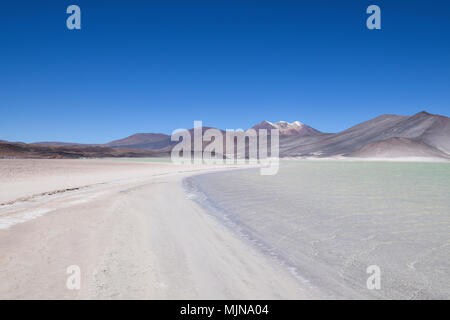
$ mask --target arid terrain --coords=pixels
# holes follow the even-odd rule
[[[280,133],[280,157],[313,157],[320,158],[337,157],[390,158],[413,157],[450,159],[450,118],[440,115],[434,115],[424,111],[411,116],[383,115],[354,126],[341,132],[335,133],[323,133],[298,121],[291,122],[281,121],[275,123],[264,121],[252,127],[255,131],[277,129]],[[137,133],[123,139],[116,140],[105,144],[87,145],[62,142],[40,142],[29,144],[0,141],[0,157],[5,158],[86,158],[131,157],[167,157],[177,141],[171,141],[170,135],[158,133]],[[209,142],[203,142],[203,149],[207,146]],[[202,127],[204,132],[209,127]],[[226,150],[226,144],[224,139],[224,150]]]
[[[118,299],[279,299],[309,298],[308,294],[288,272],[241,240],[187,197],[181,186],[181,179],[190,175],[224,169],[223,167],[201,166],[177,166],[170,163],[99,160],[0,160],[1,189],[0,210],[0,299]],[[69,275],[66,269],[72,265],[80,268],[81,281],[79,290],[71,290],[66,285]]]

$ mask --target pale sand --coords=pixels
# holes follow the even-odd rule
[[[112,298],[141,299],[295,299],[311,298],[295,277],[273,260],[263,255],[202,210],[196,203],[188,199],[181,187],[181,179],[192,174],[219,169],[212,167],[175,166],[169,163],[141,163],[100,160],[0,160],[0,279],[0,299],[108,299]],[[68,290],[66,268],[72,264],[81,267],[81,290]]]

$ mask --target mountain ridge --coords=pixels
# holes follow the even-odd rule
[[[413,156],[415,151],[422,156],[447,158],[450,153],[450,118],[422,111],[410,116],[406,116],[391,114],[384,114],[355,125],[343,131],[335,133],[323,133],[298,121],[290,122],[284,121],[272,122],[265,120],[255,125],[250,129],[261,130],[280,129],[280,157],[353,157],[358,154],[368,157],[372,153],[375,157],[381,154],[389,154],[393,156],[397,154],[405,154]],[[124,138],[112,141],[108,143],[91,145],[59,142],[46,142],[29,144],[0,141],[0,157],[5,157],[6,151],[15,148],[11,145],[21,146],[23,151],[22,156],[26,157],[28,152],[34,155],[39,154],[39,147],[43,148],[40,152],[46,155],[51,154],[52,150],[58,155],[64,157],[67,153],[71,157],[78,155],[83,156],[95,156],[96,151],[101,156],[105,155],[120,156],[124,154],[131,154],[131,156],[156,156],[160,154],[168,154],[177,141],[171,141],[171,136],[163,133],[137,133]],[[395,148],[403,150],[402,152],[395,152]],[[204,132],[211,127],[203,127]],[[88,149],[94,147],[102,148],[104,149]],[[210,143],[204,142],[203,147]],[[191,133],[195,129],[188,129]]]
[[[262,129],[270,130],[273,129],[279,129],[280,136],[301,135],[314,135],[321,134],[323,133],[309,126],[304,124],[299,121],[295,121],[291,123],[284,121],[279,121],[275,123],[265,120],[252,127],[251,129],[258,131]]]

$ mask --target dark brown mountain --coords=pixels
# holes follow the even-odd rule
[[[174,145],[175,145],[179,142],[175,141],[171,141],[171,136],[169,135],[157,133],[140,133],[129,136],[123,139],[113,141],[109,143],[102,145],[111,148],[125,148],[141,150],[164,151],[170,151]],[[194,134],[194,129],[189,129],[190,134],[193,140]],[[208,127],[202,127],[203,134],[206,130],[214,128]],[[222,129],[221,131],[223,134],[224,132]],[[205,145],[209,143],[204,143]]]
[[[254,130],[267,129],[280,129],[280,157],[321,157],[344,156],[387,156],[397,154],[407,156],[426,156],[447,157],[450,153],[450,119],[444,116],[434,115],[423,111],[412,116],[383,115],[357,125],[338,133],[323,133],[301,123],[297,121],[290,123],[282,121],[275,123],[264,121],[254,126]],[[30,144],[1,142],[0,156],[53,157],[115,157],[126,156],[135,157],[169,155],[171,149],[177,142],[171,140],[170,135],[151,133],[140,133],[102,145],[84,145],[72,143],[46,142]],[[210,142],[202,142],[203,149]],[[193,129],[189,129],[190,135],[193,139]],[[203,126],[203,132],[211,128]]]
[[[74,158],[94,158],[117,157],[153,157],[168,156],[169,153],[128,149],[116,149],[98,146],[50,146],[35,144],[0,142],[0,158]]]
[[[86,144],[74,143],[66,142],[48,141],[44,141],[40,142],[33,142],[32,144],[48,146],[88,146],[91,144]]]
[[[165,134],[155,133],[137,133],[123,139],[113,141],[106,144],[103,146],[114,148],[125,148],[143,150],[163,150],[169,148],[177,143],[172,142],[170,136]]]

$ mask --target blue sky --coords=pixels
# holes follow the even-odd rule
[[[2,3],[0,10],[0,139],[12,141],[70,141],[88,143],[101,143],[124,137],[137,132],[158,132],[171,133],[173,129],[193,127],[193,120],[203,120],[204,125],[226,128],[247,128],[262,120],[299,120],[323,131],[336,132],[384,113],[411,114],[424,110],[450,116],[450,5],[448,1],[320,1],[211,0],[207,1],[113,1],[25,1],[17,0]],[[71,31],[66,28],[66,7],[71,4],[79,5],[82,12],[82,30]],[[374,3],[381,7],[382,29],[370,31],[366,27],[366,7]]]

